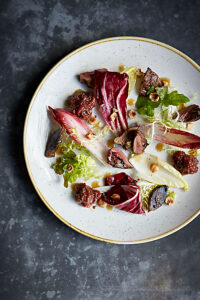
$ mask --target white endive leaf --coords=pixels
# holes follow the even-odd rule
[[[172,166],[166,162],[160,159],[156,156],[148,153],[143,153],[141,154],[132,156],[130,160],[129,160],[134,167],[136,171],[137,175],[140,179],[144,180],[160,185],[168,185],[169,187],[180,188],[184,188],[187,192],[188,190],[188,185],[187,183],[181,174]],[[157,164],[158,166],[158,171],[153,173],[150,168],[152,164]]]

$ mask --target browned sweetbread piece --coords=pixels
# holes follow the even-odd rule
[[[139,94],[142,96],[146,96],[146,95],[148,91],[152,86],[156,88],[157,87],[161,87],[162,85],[162,83],[158,75],[154,72],[148,67],[146,72],[145,73],[140,86]]]

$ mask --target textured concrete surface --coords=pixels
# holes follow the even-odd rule
[[[33,1],[1,0],[0,5],[0,67],[0,157],[1,161],[0,184],[0,200],[1,204],[0,217],[0,300],[23,300],[64,299],[80,300],[129,299],[140,300],[168,299],[193,300],[200,299],[199,270],[200,227],[198,218],[180,231],[164,239],[142,245],[115,245],[102,243],[83,236],[64,225],[47,209],[37,195],[29,179],[24,163],[22,145],[23,124],[27,108],[34,90],[48,70],[61,58],[72,50],[88,42],[106,37],[122,35],[132,35],[148,37],[165,42],[181,50],[200,63],[199,49],[200,45],[200,1],[123,1],[94,1],[82,0],[72,1],[37,0]]]

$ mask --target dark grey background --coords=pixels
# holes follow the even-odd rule
[[[80,1],[44,1],[40,0],[30,1],[7,1],[0,0],[0,7],[0,111],[0,167],[0,199],[1,203],[0,216],[1,233],[0,252],[0,299],[5,300],[25,299],[30,300],[57,299],[92,299],[96,300],[113,299],[142,299],[146,300],[163,299],[200,299],[199,268],[200,250],[199,219],[195,220],[184,229],[164,239],[141,245],[116,245],[99,242],[83,236],[64,225],[46,208],[36,193],[29,179],[24,163],[22,144],[23,123],[28,105],[35,89],[48,70],[60,59],[72,50],[86,43],[102,38],[123,35],[131,35],[147,37],[167,43],[186,53],[198,63],[200,63],[200,1],[124,1]]]

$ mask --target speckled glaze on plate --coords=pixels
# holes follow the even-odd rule
[[[70,189],[66,189],[63,185],[63,177],[55,174],[50,166],[55,159],[44,158],[44,151],[49,129],[49,120],[47,114],[47,106],[58,107],[63,107],[68,96],[81,87],[77,77],[79,73],[104,67],[114,71],[118,70],[119,65],[140,67],[144,70],[149,66],[162,77],[169,77],[172,84],[182,93],[190,97],[195,93],[200,94],[200,78],[199,74],[200,68],[197,64],[184,54],[177,50],[165,44],[153,40],[137,37],[117,37],[97,41],[86,45],[74,51],[65,57],[53,67],[40,84],[33,97],[27,113],[24,130],[24,151],[27,168],[32,182],[38,194],[49,209],[64,223],[77,231],[89,237],[106,242],[119,243],[143,243],[164,237],[180,229],[194,219],[200,212],[199,200],[200,188],[199,184],[200,174],[190,175],[186,177],[190,187],[189,193],[178,190],[176,203],[169,207],[164,205],[156,211],[142,215],[135,215],[121,211],[103,209],[98,207],[94,210],[83,208],[75,202]],[[200,125],[194,127],[197,135],[200,131]],[[130,97],[136,98],[135,90]],[[149,150],[155,152],[153,145]],[[163,153],[160,158],[166,158]],[[197,99],[192,102],[197,103]]]

